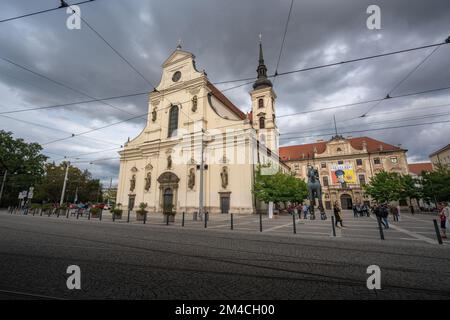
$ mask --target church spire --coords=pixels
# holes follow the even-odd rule
[[[253,85],[254,90],[268,87],[272,87],[272,85],[271,81],[267,78],[267,68],[264,62],[263,51],[262,46],[261,33],[259,36],[259,64],[256,71],[257,71],[257,79]]]

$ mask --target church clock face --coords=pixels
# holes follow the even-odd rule
[[[172,77],[172,81],[175,82],[179,81],[181,77],[181,73],[180,71],[176,71],[173,75]]]

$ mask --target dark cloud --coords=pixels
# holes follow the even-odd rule
[[[183,48],[195,54],[198,68],[205,69],[213,82],[252,76],[256,75],[258,34],[262,32],[265,58],[270,74],[275,69],[290,1],[241,1],[197,0],[187,1],[97,0],[81,6],[83,17],[97,30],[155,86],[159,83],[162,63],[175,47],[178,39],[182,38]],[[414,1],[400,0],[392,1],[340,0],[303,1],[295,0],[294,7],[278,72],[428,44],[442,41],[450,35],[450,3],[446,0]],[[62,10],[0,24],[0,56],[16,62],[96,98],[149,91],[152,87],[117,56],[85,25],[79,32],[65,28],[66,13]],[[433,49],[426,50],[280,77],[274,81],[277,94],[277,111],[279,115],[383,97]],[[336,115],[340,132],[384,126],[370,123],[424,114],[440,113],[435,118],[397,122],[387,122],[385,126],[450,119],[443,114],[449,107],[436,107],[429,112],[417,108],[449,103],[450,94],[445,92],[384,101],[372,111],[373,115],[366,118],[357,118],[374,104],[368,104],[278,119],[281,133],[295,131],[304,139],[281,140],[286,143],[302,143],[316,140],[315,135],[333,131],[332,118]],[[99,103],[11,115],[19,119],[36,122],[54,129],[46,129],[0,117],[0,126],[26,139],[42,143],[66,136],[61,130],[75,133],[140,114],[147,112],[147,96],[107,101],[124,112]],[[0,109],[10,110],[86,100],[84,96],[0,61]],[[446,123],[426,126],[362,133],[407,148],[410,161],[425,161],[430,152],[448,143],[450,128]],[[120,144],[139,133],[145,122],[136,120],[75,139],[49,145],[46,151],[58,154],[69,155],[111,148],[105,140]],[[402,94],[450,85],[449,59],[450,46],[443,46],[392,94]],[[57,6],[59,1],[3,0],[0,5],[0,19]],[[382,30],[376,31],[366,29],[366,9],[371,3],[381,6]],[[227,95],[245,112],[251,107],[248,92],[252,87],[248,86],[228,91]],[[117,162],[86,166],[96,175],[108,181],[108,176],[117,176]],[[118,155],[112,151],[91,158],[103,158]],[[219,85],[224,89],[235,84]],[[391,111],[405,111],[395,115]]]

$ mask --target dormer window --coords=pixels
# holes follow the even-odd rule
[[[261,97],[259,100],[258,98],[258,108],[264,108],[264,101]]]

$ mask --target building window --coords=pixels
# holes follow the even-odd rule
[[[397,164],[398,162],[398,158],[394,156],[395,157],[390,157],[390,159],[393,164]]]
[[[356,159],[356,162],[357,166],[362,166],[363,162],[362,163],[362,159]]]
[[[365,175],[363,174],[361,174],[358,176],[360,185],[365,185]]]
[[[336,150],[337,152],[341,152],[343,150],[341,148],[337,148]]]
[[[323,179],[323,184],[325,187],[329,186],[329,183],[328,176],[325,176],[321,179]]]
[[[340,165],[344,164],[344,161],[343,160],[339,160],[338,163]]]
[[[168,137],[171,137],[178,128],[178,106],[174,105],[170,108],[169,115],[169,120],[168,133]]]
[[[380,165],[381,163],[381,162],[380,158],[376,157],[378,158],[374,158],[374,164],[376,165]]]
[[[259,108],[263,108],[264,106],[264,101],[261,97],[258,101],[258,106]]]
[[[259,120],[259,127],[260,129],[264,129],[265,127],[265,119],[264,117],[260,117]]]
[[[321,168],[326,168],[327,167],[326,162],[322,162],[321,164]]]

